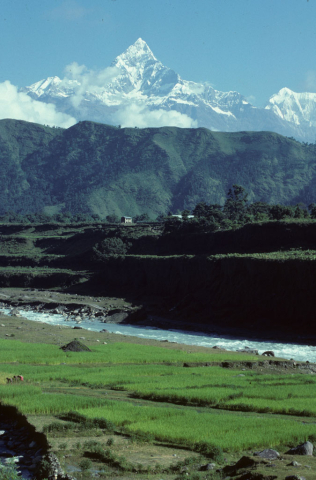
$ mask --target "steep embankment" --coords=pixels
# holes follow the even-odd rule
[[[316,326],[314,322],[316,307],[316,253],[303,255],[291,253],[213,256],[214,257],[197,256],[145,257],[133,256],[117,259],[109,259],[104,265],[104,269],[94,280],[105,294],[110,295],[136,294],[140,296],[158,296],[161,300],[161,312],[170,310],[173,318],[194,320],[198,323],[214,324],[233,327],[244,327],[252,329],[272,328],[271,333],[280,328],[286,328],[286,332],[316,333]]]
[[[150,253],[159,255],[200,254],[266,252],[270,252],[285,251],[291,249],[310,249],[312,250],[316,248],[316,222],[312,221],[293,222],[273,222],[247,224],[242,227],[235,230],[228,230],[218,231],[210,233],[198,232],[180,234],[177,232],[170,234],[161,236],[154,244],[149,237],[142,239],[141,249],[145,247],[146,243],[151,244],[147,249],[150,248]],[[131,249],[131,253],[141,254],[136,241]]]
[[[0,287],[30,287],[55,289],[107,296],[127,297],[136,305],[148,305],[153,296],[155,305],[151,313],[179,320],[233,327],[244,327],[254,330],[268,328],[272,335],[279,329],[288,333],[299,332],[306,334],[316,333],[315,315],[316,307],[316,222],[297,223],[273,222],[265,224],[248,225],[240,229],[218,232],[212,234],[162,235],[155,233],[147,226],[123,227],[106,225],[4,225],[0,227],[1,252],[0,259]],[[110,238],[121,238],[129,248],[127,256],[106,255],[102,250],[102,242]],[[138,255],[140,250],[148,255]],[[192,254],[180,255],[184,251]]]
[[[52,212],[64,211],[97,213],[104,217],[110,213],[133,215],[146,212],[154,217],[158,214],[194,207],[200,200],[209,203],[224,203],[228,189],[235,183],[242,185],[249,191],[251,201],[260,200],[275,203],[294,203],[302,201],[308,204],[316,200],[315,145],[307,145],[271,132],[245,132],[229,133],[213,132],[204,128],[194,129],[183,129],[172,127],[137,129],[127,128],[123,129],[91,122],[82,122],[66,130],[50,128],[13,120],[1,120],[0,125],[0,189],[1,193],[0,214],[10,209],[25,213],[45,210]]]

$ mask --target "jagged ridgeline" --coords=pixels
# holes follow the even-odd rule
[[[10,210],[23,214],[43,211],[50,214],[62,212],[99,214],[102,218],[109,214],[132,215],[147,213],[154,219],[158,214],[193,208],[200,201],[223,204],[232,184],[243,185],[249,193],[249,200],[286,204],[307,203],[316,202],[316,145],[302,144],[295,140],[270,132],[246,132],[228,133],[214,132],[204,128],[192,129],[169,127],[140,129],[136,128],[122,128],[85,121],[65,130],[9,119],[0,121],[0,215]]]

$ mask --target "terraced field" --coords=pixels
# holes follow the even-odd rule
[[[0,339],[0,392],[1,404],[14,406],[47,435],[53,451],[58,455],[64,468],[76,471],[77,478],[88,478],[95,469],[101,478],[142,478],[163,479],[187,478],[222,478],[227,464],[234,463],[244,454],[251,455],[254,451],[266,448],[276,448],[281,454],[281,459],[268,472],[277,474],[274,478],[283,480],[290,467],[286,466],[292,457],[284,453],[291,447],[306,440],[316,441],[315,421],[316,405],[315,393],[316,379],[313,374],[313,366],[307,369],[306,365],[266,360],[257,356],[191,346],[165,345],[158,342],[133,340],[103,332],[103,343],[96,342],[101,333],[89,332],[85,342],[92,352],[65,352],[59,348],[52,332],[67,341],[74,332],[70,329],[48,326],[23,320],[23,329],[34,328],[36,341],[36,329],[47,338],[47,343],[31,343],[28,335],[26,343],[19,329],[19,340],[11,337]],[[314,479],[316,464],[313,457],[308,459],[310,470],[304,473],[306,479]],[[17,374],[24,375],[25,382],[17,384],[6,384],[5,379]],[[201,473],[201,466],[214,461],[218,472]],[[256,464],[256,473],[267,474],[266,463]],[[12,329],[20,325],[21,319],[10,319]],[[90,460],[88,471],[84,470],[83,460]],[[183,364],[208,365],[185,368]]]

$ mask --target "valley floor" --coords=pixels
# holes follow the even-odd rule
[[[315,418],[316,412],[314,366],[286,361],[201,347],[167,343],[112,334],[54,326],[2,315],[0,319],[0,395],[2,407],[9,405],[15,406],[39,432],[44,432],[50,445],[50,451],[57,455],[64,470],[78,479],[96,476],[100,478],[170,480],[181,478],[198,479],[222,479],[228,475],[234,479],[271,479],[284,480],[287,475],[302,475],[308,480],[315,478],[316,458],[286,454],[288,449],[306,440],[315,441]],[[90,348],[91,352],[63,352],[59,347],[72,341],[75,337]],[[254,452],[272,447],[279,451],[280,457],[274,460],[253,456]],[[24,384],[5,385],[5,378],[22,373]],[[242,466],[234,465],[245,454],[248,458]],[[206,470],[208,464],[215,464],[213,470]],[[184,363],[191,364],[191,368],[183,368]],[[93,299],[92,305],[100,303]],[[291,465],[294,460],[300,465]]]

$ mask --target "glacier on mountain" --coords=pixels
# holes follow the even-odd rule
[[[314,142],[316,133],[316,93],[295,93],[285,87],[270,98],[265,108],[256,108],[243,96],[236,91],[224,92],[218,91],[208,84],[184,80],[173,70],[163,65],[155,56],[145,41],[140,38],[115,60],[110,66],[100,71],[88,70],[85,66],[74,63],[66,68],[65,78],[50,77],[20,90],[40,102],[55,104],[57,110],[72,116],[79,120],[87,120],[132,127],[157,127],[166,125],[170,126],[203,127],[218,131],[240,131],[245,130],[256,131],[267,130],[294,137],[301,140]]]

